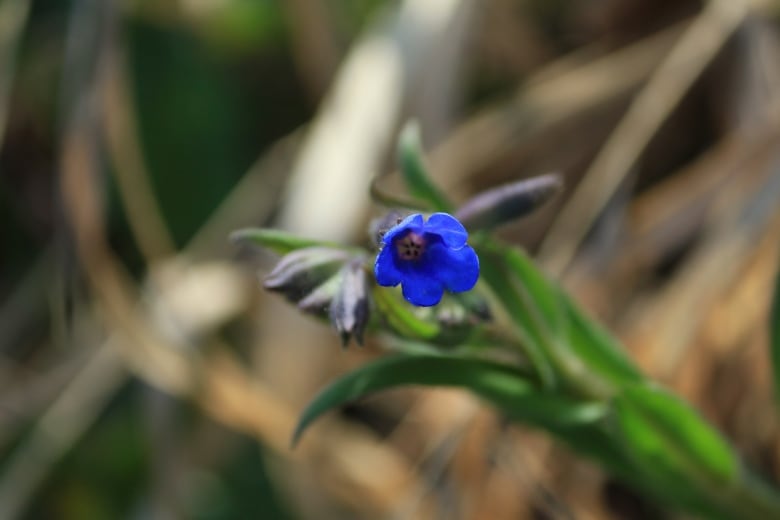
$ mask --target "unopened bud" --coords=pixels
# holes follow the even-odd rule
[[[468,230],[473,231],[492,228],[529,214],[541,206],[560,190],[563,182],[558,174],[547,174],[493,188],[478,194],[458,209],[455,215]]]
[[[455,295],[449,298],[445,304],[441,305],[436,314],[437,321],[443,325],[450,327],[470,325],[475,325],[493,320],[487,301],[482,296],[475,292],[468,292]]]
[[[326,281],[317,287],[305,297],[298,302],[298,308],[305,312],[325,317],[327,316],[331,303],[341,287],[343,280],[343,269],[332,276]]]
[[[355,259],[342,267],[342,278],[339,289],[331,302],[330,311],[331,321],[341,336],[343,344],[345,347],[353,335],[359,345],[363,344],[363,333],[369,317],[368,282],[362,259]]]
[[[263,284],[266,289],[283,293],[289,300],[297,302],[330,277],[349,259],[349,253],[340,249],[324,247],[311,247],[294,251],[284,256],[270,274],[264,279]]]

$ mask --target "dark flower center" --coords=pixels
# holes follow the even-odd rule
[[[398,255],[401,259],[409,261],[419,259],[425,250],[425,241],[422,235],[412,232],[410,232],[403,237],[396,240],[395,245]]]

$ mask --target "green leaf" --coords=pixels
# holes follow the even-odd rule
[[[419,127],[415,122],[408,122],[401,133],[398,143],[398,157],[403,178],[411,194],[415,197],[428,202],[437,211],[452,213],[454,207],[432,182],[423,160],[424,155],[421,142]]]
[[[730,518],[726,508],[730,508],[729,499],[739,477],[739,465],[727,443],[688,406],[677,397],[660,389],[643,385],[630,386],[615,402],[615,415],[618,428],[618,440],[636,469],[635,482],[669,504],[712,518]]]
[[[775,398],[780,402],[780,269],[776,277],[774,294],[772,306],[770,314],[770,322],[769,326],[770,332],[770,351],[772,363],[775,394]]]
[[[344,249],[341,245],[330,242],[321,241],[304,238],[275,229],[263,228],[247,228],[231,232],[230,239],[234,242],[249,242],[272,251],[280,255],[284,255],[298,249],[317,246]]]
[[[666,440],[637,408],[626,402],[621,402],[616,404],[616,415],[620,442],[628,459],[634,465],[635,473],[631,477],[633,482],[668,504],[692,510],[699,511],[707,507],[707,501],[695,484],[687,476],[687,469],[677,453],[670,449]]]
[[[505,253],[507,262],[521,281],[523,286],[529,293],[550,327],[555,328],[564,328],[564,337],[568,342],[568,346],[592,370],[614,382],[641,382],[642,376],[616,341],[593,320],[585,315],[565,292],[547,278],[521,250],[511,249]]]
[[[639,383],[645,378],[626,354],[624,348],[605,330],[598,323],[588,316],[573,302],[569,296],[562,294],[562,300],[568,316],[568,338],[569,344],[573,351],[584,360],[589,367],[614,383],[622,384]]]
[[[615,400],[615,414],[618,440],[637,470],[640,484],[667,502],[712,517],[727,517],[720,509],[726,506],[728,494],[739,478],[740,466],[726,441],[691,408],[677,397],[662,389],[642,384],[628,386]],[[718,490],[724,496],[713,496],[712,490]]]
[[[511,274],[507,268],[504,256],[489,248],[481,247],[480,243],[475,243],[480,260],[480,277],[488,285],[495,296],[501,303],[503,308],[512,320],[513,332],[517,334],[526,354],[538,373],[546,388],[552,388],[556,386],[556,377],[549,354],[545,349],[545,342],[537,325],[528,311],[527,305],[521,295],[521,290],[514,286]]]
[[[374,392],[403,385],[448,386],[466,387],[480,397],[488,401],[512,419],[526,422],[541,427],[564,429],[595,422],[605,414],[605,408],[601,403],[577,401],[564,396],[547,393],[540,390],[538,384],[516,369],[498,363],[476,359],[421,355],[398,355],[380,359],[364,366],[340,378],[325,389],[306,407],[293,434],[293,445],[313,421],[329,410]]]
[[[731,483],[737,477],[738,463],[729,445],[722,436],[701,418],[696,411],[676,396],[658,387],[641,384],[628,386],[618,398],[618,402],[633,409],[662,436],[670,449],[677,452],[694,466],[705,469],[709,478]]]
[[[543,318],[547,327],[560,337],[564,335],[567,318],[561,301],[562,293],[558,286],[549,281],[545,276],[521,250],[514,248],[505,248],[503,254],[505,261],[514,274],[520,281],[523,287],[529,294],[533,300],[536,307]]]
[[[200,37],[200,22],[197,29],[156,23],[153,16],[128,16],[123,22],[128,70],[128,90],[136,110],[132,115],[137,124],[139,143],[151,186],[163,217],[178,245],[186,244],[232,190],[257,157],[257,142],[269,142],[278,135],[276,128],[293,128],[310,117],[310,113],[292,102],[282,112],[272,100],[275,96],[256,96],[257,89],[268,84],[264,79],[251,79],[234,74],[235,56],[218,52]],[[142,2],[151,7],[156,2]]]
[[[480,257],[492,258],[493,263],[505,264],[505,274],[493,282],[494,290],[506,291],[515,279],[520,301],[525,295],[526,309],[518,309],[513,315],[521,322],[533,321],[534,317],[542,322],[536,325],[539,333],[548,337],[547,344],[541,347],[552,351],[545,353],[549,359],[557,360],[559,369],[566,371],[569,376],[582,378],[581,382],[600,391],[608,391],[608,384],[625,384],[642,381],[642,376],[616,341],[594,321],[586,316],[559,286],[547,278],[521,250],[503,245],[493,240],[483,239],[479,247]]]

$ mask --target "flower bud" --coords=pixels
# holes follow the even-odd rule
[[[294,251],[284,256],[270,274],[264,279],[263,284],[266,289],[282,293],[291,301],[298,302],[335,273],[349,258],[349,253],[340,249],[324,247],[309,247]]]
[[[445,326],[450,327],[466,325],[475,325],[493,320],[490,309],[486,300],[476,292],[468,292],[454,295],[444,304],[440,306],[436,313],[436,318],[439,323]]]
[[[547,174],[493,188],[478,194],[458,209],[455,215],[468,230],[472,231],[492,228],[529,214],[540,207],[556,193],[561,189],[562,181],[558,174]]]
[[[493,315],[486,299],[480,294],[476,292],[471,292],[458,295],[457,300],[465,310],[471,323],[487,322],[493,320]]]
[[[448,296],[436,307],[432,309],[434,313],[432,317],[439,324],[439,333],[433,342],[441,347],[446,347],[454,345],[461,345],[470,341],[470,338],[474,337],[475,331],[491,319],[490,311],[486,301],[476,292],[467,292]]]
[[[360,346],[363,342],[363,332],[367,324],[369,316],[368,283],[367,277],[363,267],[362,259],[355,259],[343,266],[341,271],[342,279],[337,292],[330,305],[330,315],[331,321],[341,336],[343,344],[345,347],[353,335]]]
[[[298,302],[298,308],[303,311],[312,314],[323,317],[328,317],[331,303],[338,292],[343,282],[344,274],[343,269],[332,276],[326,281],[317,287],[310,293]]]

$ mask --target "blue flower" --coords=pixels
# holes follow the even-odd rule
[[[472,289],[479,276],[479,260],[474,250],[466,244],[468,233],[458,220],[446,213],[433,213],[426,223],[420,214],[411,215],[385,233],[382,239],[382,248],[375,262],[375,274],[378,284],[384,286],[397,286],[400,282],[404,297],[413,304],[420,306],[432,306],[439,303],[445,289],[451,292],[463,292]]]

